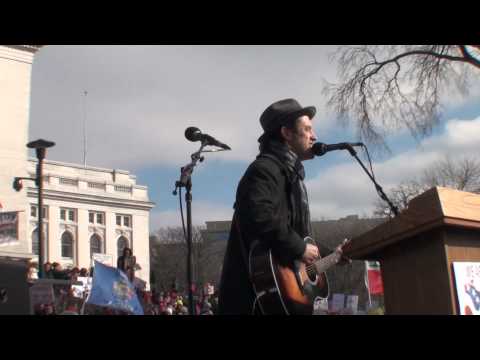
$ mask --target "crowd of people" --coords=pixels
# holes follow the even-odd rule
[[[85,303],[88,293],[84,294],[83,298],[79,298],[75,296],[72,285],[76,282],[79,277],[89,277],[93,276],[93,268],[89,269],[76,267],[64,269],[60,263],[56,262],[46,262],[43,266],[44,273],[42,277],[46,279],[65,280],[69,282],[65,284],[53,285],[55,296],[55,303],[37,304],[34,308],[34,314],[39,315],[76,315],[80,314],[91,315],[127,315],[127,313],[119,309],[100,307]],[[145,315],[190,315],[188,303],[188,293],[177,291],[173,285],[169,291],[148,291],[142,288],[136,288],[137,296],[143,308]],[[218,304],[218,293],[208,294],[201,291],[199,292],[194,292],[194,311],[195,315],[213,315],[216,313]],[[38,279],[38,275],[37,264],[32,262],[28,265],[27,281],[32,284]]]
[[[75,281],[79,277],[89,277],[93,273],[93,269],[80,268],[76,267],[64,269],[60,263],[56,262],[51,263],[46,261],[43,266],[43,278],[47,279],[66,280]],[[28,266],[27,281],[31,282],[32,281],[38,279],[38,267],[36,263],[32,262]]]
[[[147,291],[143,292],[141,301],[143,305],[145,315],[189,315],[188,294],[184,293],[179,293],[174,289],[169,290],[171,291],[163,292]],[[213,315],[217,313],[218,303],[218,294],[216,293],[210,295],[206,294],[201,294],[195,293],[193,297],[194,305],[194,315]]]

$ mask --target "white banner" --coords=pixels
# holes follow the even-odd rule
[[[0,212],[0,246],[5,246],[17,244],[19,243],[18,236],[18,212]]]
[[[95,260],[105,265],[112,267],[116,266],[116,263],[114,266],[113,260],[113,256],[109,254],[97,253],[93,253],[92,256],[92,262],[91,266],[94,266],[94,260]]]

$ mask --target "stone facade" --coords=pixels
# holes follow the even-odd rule
[[[136,184],[135,176],[127,171],[97,168],[51,161],[44,161],[44,220],[46,232],[45,259],[50,262],[57,261],[68,267],[74,266],[90,268],[93,254],[97,253],[110,261],[111,265],[116,266],[116,261],[124,246],[131,247],[141,268],[135,275],[148,283],[150,271],[149,266],[149,211],[155,205],[148,200],[147,188]],[[38,253],[37,237],[36,232],[38,217],[37,201],[38,197],[37,187],[33,183],[26,188],[29,206],[27,217],[28,252],[34,254]],[[28,163],[28,174],[34,177],[37,160],[30,159]]]
[[[135,275],[149,284],[150,267],[149,262],[149,212],[154,205],[148,198],[147,187],[136,184],[136,177],[127,171],[122,170],[87,167],[82,165],[57,162],[48,159],[48,149],[44,166],[44,197],[45,261],[57,261],[68,267],[74,266],[90,268],[92,253],[98,253],[116,266],[119,247],[130,246],[141,268]],[[18,243],[0,247],[0,257],[36,259],[38,252],[38,239],[36,231],[38,217],[37,188],[33,181],[25,180],[23,189],[17,193],[12,186],[15,177],[35,177],[37,159],[29,159],[26,145],[28,141],[31,67],[35,52],[42,46],[28,45],[0,46],[0,140],[0,201],[3,211],[19,211]]]

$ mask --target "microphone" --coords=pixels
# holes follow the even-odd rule
[[[364,144],[360,142],[356,143],[348,143],[346,142],[334,144],[325,144],[320,142],[316,142],[312,147],[312,153],[317,156],[321,156],[330,151],[339,150],[351,150],[353,146],[364,146]]]
[[[206,145],[210,145],[219,147],[225,150],[232,150],[229,146],[225,144],[220,142],[211,136],[207,134],[203,134],[197,127],[188,127],[185,131],[185,135],[186,139],[193,142],[200,141]]]

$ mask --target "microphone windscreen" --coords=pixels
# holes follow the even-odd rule
[[[199,140],[198,136],[201,134],[201,130],[196,127],[188,127],[185,131],[185,136],[187,140],[194,142]]]
[[[316,142],[318,143],[313,144],[312,149],[312,153],[317,156],[321,156],[325,154],[327,152],[326,149],[326,144],[320,142]]]

